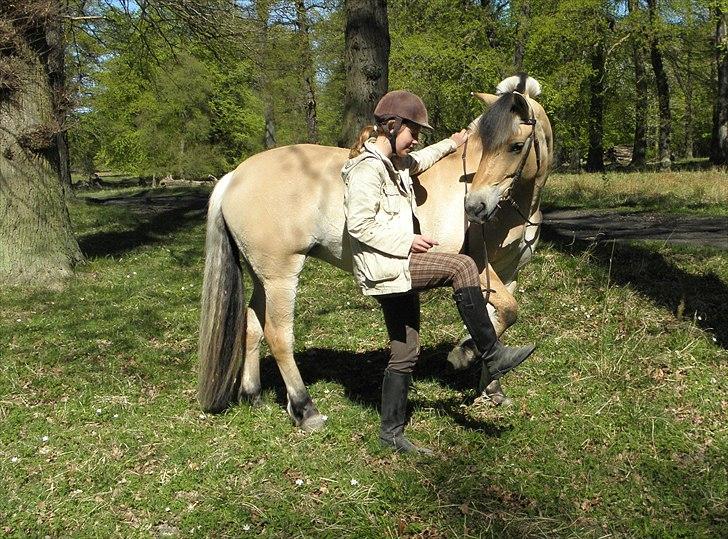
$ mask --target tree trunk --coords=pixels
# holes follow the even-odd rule
[[[518,11],[516,23],[516,39],[514,57],[514,64],[515,72],[519,72],[523,71],[523,63],[525,55],[525,47],[529,37],[528,23],[531,19],[530,0],[520,0],[518,4]]]
[[[713,133],[711,144],[711,161],[718,166],[728,164],[728,53],[725,49],[728,45],[728,13],[723,12],[719,6],[716,10],[717,19],[716,36],[716,61],[718,85],[714,112]]]
[[[684,137],[684,142],[683,157],[686,159],[693,159],[693,85],[692,62],[692,50],[689,46],[686,51],[687,57],[687,72],[685,76],[685,100]]]
[[[598,41],[593,47],[591,60],[590,93],[590,102],[588,123],[589,129],[589,144],[586,167],[587,172],[600,172],[604,170],[603,153],[603,133],[604,99],[605,55],[604,38],[600,37]]]
[[[645,65],[644,48],[642,40],[644,35],[643,26],[641,22],[633,25],[633,58],[635,77],[635,123],[631,166],[639,169],[644,167],[646,163],[647,137],[648,84]],[[640,12],[638,0],[628,0],[628,9],[634,19]]]
[[[662,55],[659,48],[659,41],[657,35],[657,0],[648,0],[649,15],[651,26],[650,52],[652,65],[656,80],[658,99],[659,115],[660,119],[659,126],[659,133],[658,148],[661,169],[669,170],[671,166],[670,144],[671,130],[670,93],[668,79],[663,63]]]
[[[388,63],[390,48],[386,0],[345,0],[346,27],[345,32],[345,68],[346,74],[343,124],[338,144],[345,147],[351,145],[358,135],[361,128],[373,122],[373,111],[378,100],[386,93],[388,85]]]
[[[275,116],[275,111],[271,79],[272,67],[269,52],[269,26],[268,22],[270,14],[269,0],[260,0],[255,4],[257,18],[261,28],[259,41],[260,63],[262,67],[259,71],[258,81],[261,91],[264,108],[264,145],[266,149],[271,149],[277,145],[276,137]]]
[[[1,75],[10,75],[17,83],[0,85],[0,282],[6,284],[59,285],[63,279],[71,276],[74,265],[83,258],[72,232],[69,215],[65,203],[62,175],[63,168],[59,143],[62,130],[56,113],[57,97],[53,95],[58,66],[48,64],[57,52],[52,49],[62,44],[52,34],[57,24],[58,13],[52,13],[43,18],[29,18],[17,13],[10,6],[0,8],[0,18],[11,30],[2,36],[6,45],[0,49],[0,58],[4,67],[13,66]]]
[[[318,142],[318,138],[315,83],[315,68],[312,56],[310,39],[309,34],[310,30],[304,0],[296,0],[297,29],[303,70],[303,79],[306,98],[305,109],[306,113],[307,135],[307,141],[314,144]]]

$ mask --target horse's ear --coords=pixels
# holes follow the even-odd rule
[[[499,96],[491,94],[471,92],[471,96],[472,96],[481,101],[487,106],[493,105],[499,98]]]
[[[514,102],[513,101],[512,111],[518,115],[523,121],[530,119],[530,106],[526,97],[521,94],[517,92],[513,92]]]

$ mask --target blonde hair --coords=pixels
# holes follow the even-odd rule
[[[358,156],[362,153],[364,147],[364,143],[371,138],[381,134],[382,135],[386,135],[395,126],[395,119],[390,119],[379,123],[376,125],[369,125],[364,127],[360,132],[355,143],[350,148],[349,157],[350,159]]]

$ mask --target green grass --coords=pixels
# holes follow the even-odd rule
[[[264,358],[264,399],[261,407],[236,406],[218,417],[201,413],[195,402],[196,341],[204,232],[202,210],[185,208],[142,215],[128,207],[80,202],[70,207],[82,246],[92,255],[63,293],[4,289],[0,296],[0,533],[7,536],[356,537],[592,537],[615,536],[719,537],[728,535],[728,258],[725,251],[650,243],[604,244],[544,242],[519,282],[520,320],[508,333],[508,343],[539,342],[537,354],[503,383],[516,404],[508,410],[473,401],[472,378],[447,371],[444,358],[463,330],[447,291],[436,291],[423,296],[423,351],[412,398],[411,438],[436,450],[435,458],[401,456],[378,448],[378,387],[386,359],[386,334],[376,303],[357,292],[352,277],[319,262],[310,260],[302,275],[295,332],[297,361],[318,408],[330,418],[324,431],[306,435],[292,427],[284,409],[284,388],[271,357]],[[128,198],[139,191],[125,190],[114,195]]]
[[[703,215],[728,216],[728,173],[719,169],[710,169],[705,171],[693,172],[613,173],[601,174],[552,174],[548,180],[543,199],[542,208],[603,209],[630,211],[648,211]]]

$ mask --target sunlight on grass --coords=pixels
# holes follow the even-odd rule
[[[386,333],[376,302],[359,294],[352,277],[317,261],[309,261],[302,275],[295,330],[297,363],[319,409],[330,418],[324,431],[306,435],[292,427],[285,411],[285,390],[272,358],[263,359],[264,393],[260,407],[235,406],[222,415],[203,415],[196,403],[196,340],[204,238],[203,213],[195,204],[141,211],[130,205],[78,203],[70,208],[82,243],[94,253],[64,293],[4,289],[0,294],[0,501],[0,532],[12,536],[358,537],[479,537],[728,536],[728,431],[728,259],[724,250],[651,244],[543,243],[519,280],[520,321],[506,333],[507,343],[539,342],[535,357],[503,382],[516,405],[497,409],[475,398],[472,375],[449,372],[444,358],[463,331],[448,290],[423,295],[423,348],[412,397],[411,438],[436,450],[435,458],[400,456],[379,448],[377,440],[379,385],[386,358]],[[726,187],[714,188],[697,172],[704,199],[726,204]],[[615,194],[630,189],[649,201],[651,194],[616,177],[609,183]],[[571,179],[553,181],[557,194]],[[131,190],[113,195],[128,198],[139,192]]]

